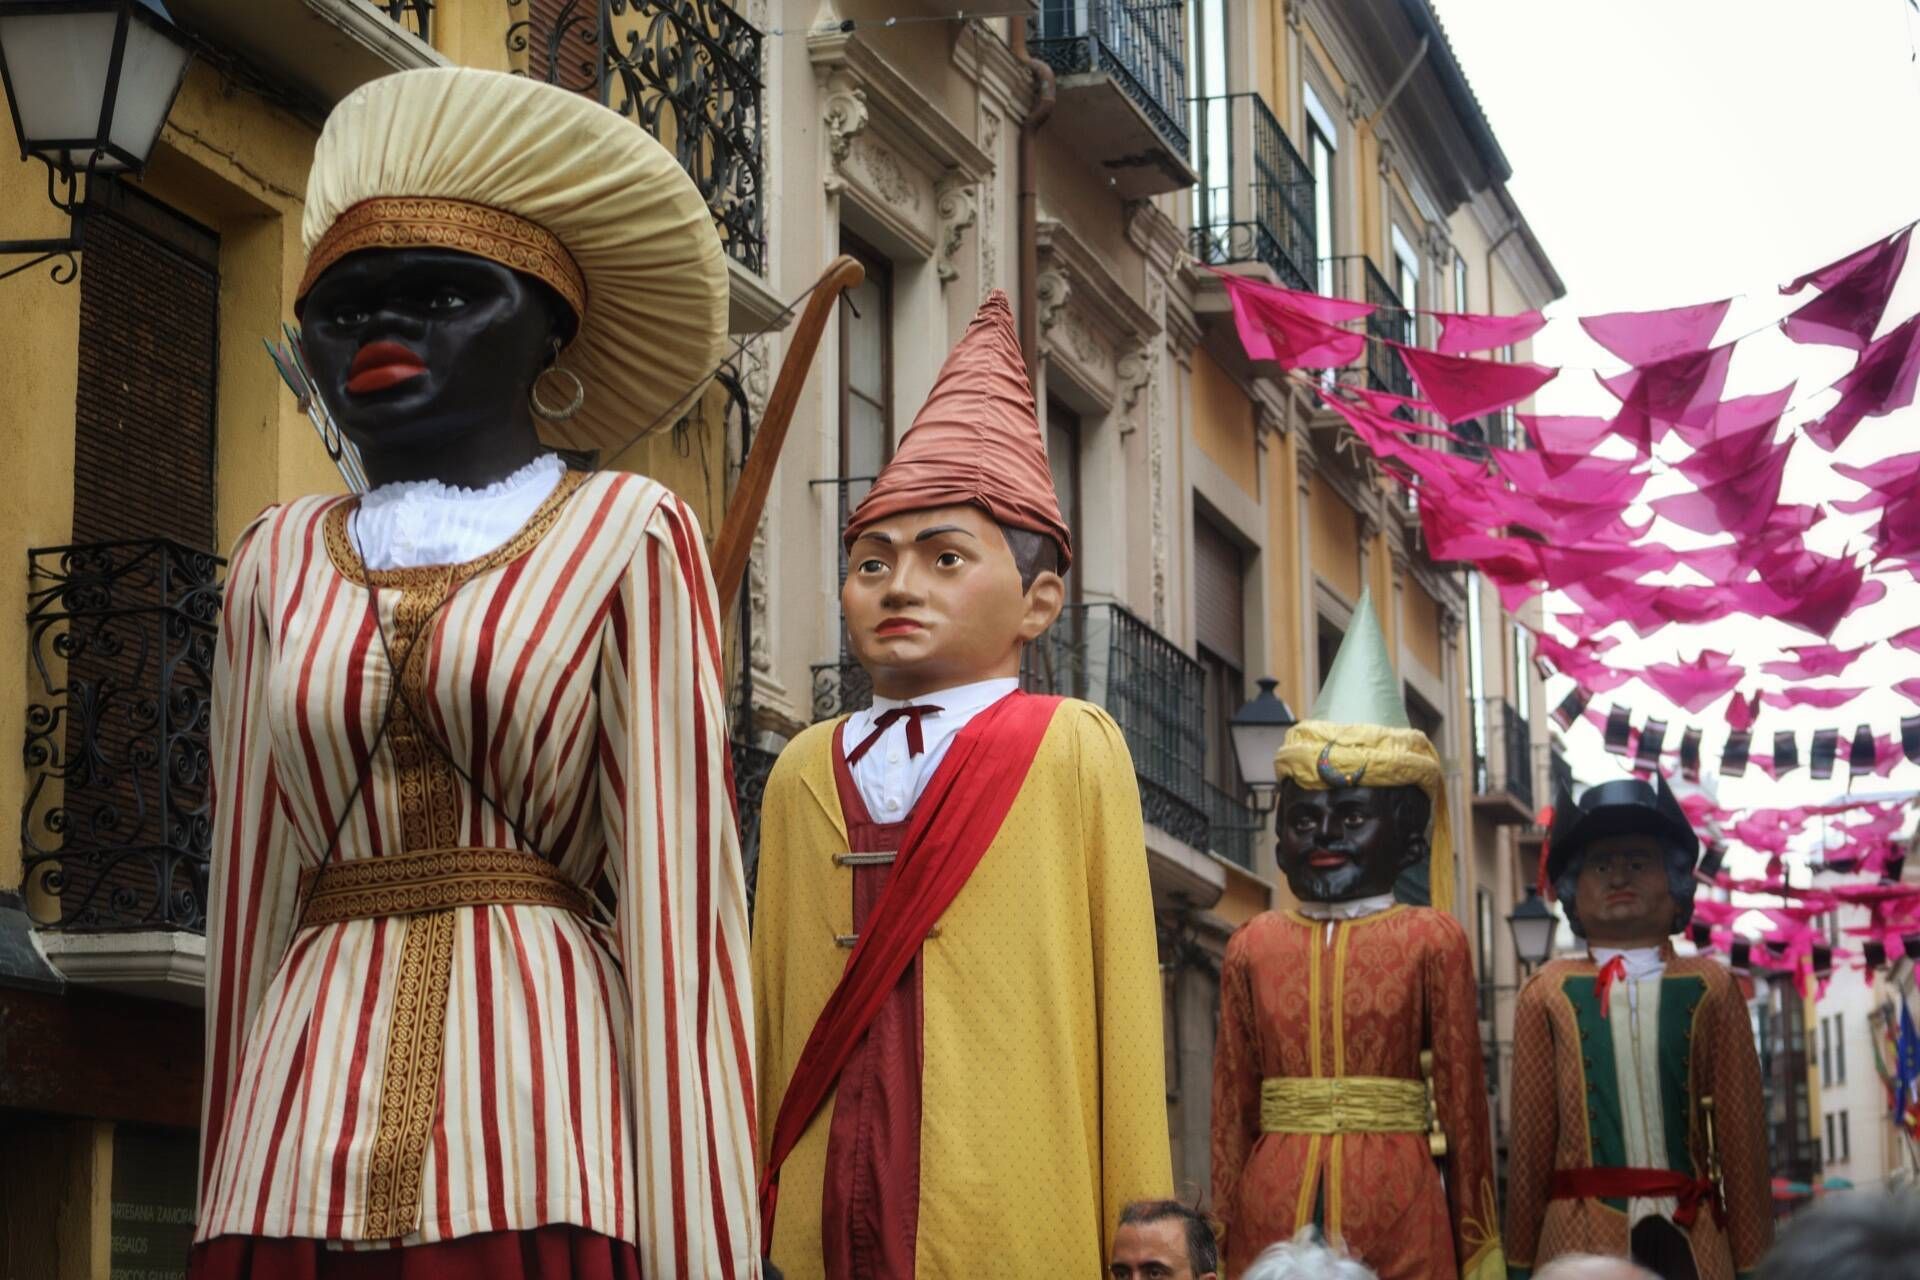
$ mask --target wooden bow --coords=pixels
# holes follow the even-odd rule
[[[828,267],[812,291],[786,351],[767,408],[752,443],[715,542],[712,561],[722,617],[731,612],[744,577],[753,538],[771,486],[773,476],[795,408],[834,305],[844,291],[862,284],[865,270],[855,258],[841,254]]]

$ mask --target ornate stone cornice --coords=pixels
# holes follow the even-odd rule
[[[1125,207],[1126,231],[1128,241],[1149,260],[1150,268],[1155,266],[1164,274],[1172,272],[1185,257],[1187,240],[1178,226],[1150,198],[1130,200]]]
[[[937,274],[943,285],[957,278],[959,271],[954,261],[962,243],[966,229],[976,224],[979,212],[979,184],[968,180],[965,175],[956,171],[949,174],[936,185],[936,208],[940,229],[937,263]]]

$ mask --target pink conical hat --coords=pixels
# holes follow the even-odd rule
[[[1072,551],[1069,532],[1060,510],[1008,299],[997,288],[986,298],[969,327],[944,364],[927,399],[895,453],[849,520],[843,536],[849,545],[860,530],[884,518],[909,511],[968,504],[983,508],[998,524],[1048,535],[1059,547],[1061,572],[1070,567]]]

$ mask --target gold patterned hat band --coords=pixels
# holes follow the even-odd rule
[[[559,238],[540,225],[512,213],[475,202],[441,197],[376,197],[361,201],[345,210],[314,246],[296,296],[297,310],[322,272],[346,255],[364,249],[443,248],[482,257],[545,282],[572,308],[576,321],[585,319],[587,294],[584,274]]]

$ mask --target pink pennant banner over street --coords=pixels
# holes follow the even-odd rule
[[[1398,343],[1391,343],[1426,398],[1449,423],[1456,423],[1507,408],[1528,397],[1557,375],[1558,370],[1533,363],[1493,361],[1435,353]]]
[[[1593,340],[1629,365],[1640,367],[1708,349],[1731,303],[1731,298],[1714,302],[1653,311],[1621,312],[1580,318],[1580,324]]]
[[[1781,293],[1789,296],[1812,284],[1821,292],[1782,321],[1781,328],[1794,342],[1835,345],[1861,352],[1870,344],[1904,266],[1913,229],[1911,225],[1889,237],[1782,286]]]
[[[1541,312],[1534,310],[1511,316],[1497,316],[1466,313],[1433,312],[1441,329],[1434,348],[1441,355],[1460,355],[1518,344],[1533,336],[1545,325],[1546,319]]]

